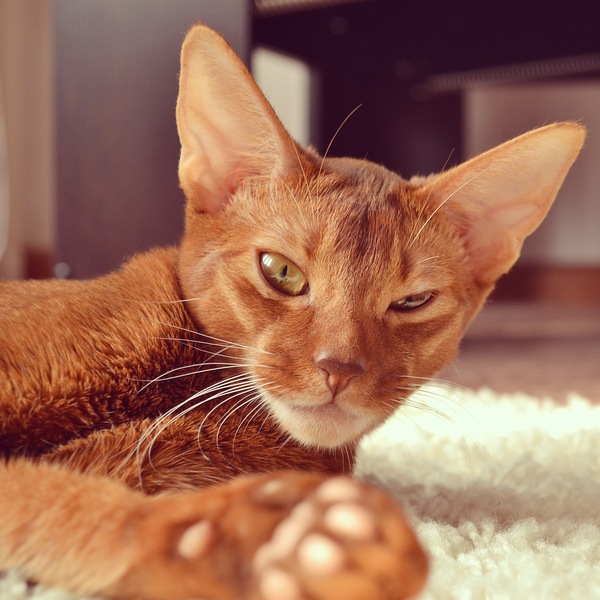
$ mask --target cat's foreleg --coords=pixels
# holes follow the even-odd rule
[[[123,577],[139,552],[131,526],[145,514],[148,499],[118,483],[105,478],[86,477],[58,466],[42,463],[38,464],[20,459],[0,465],[0,569],[17,568],[25,575],[46,584],[66,588],[77,593],[94,594]]]
[[[172,599],[197,597],[229,600],[336,600],[399,600],[412,597],[422,589],[427,571],[427,559],[401,512],[392,500],[382,492],[347,477],[289,471],[243,477],[187,497],[155,497],[153,514],[137,527],[146,550],[137,563],[118,581],[105,591],[114,597]]]
[[[247,430],[226,448],[219,444],[217,423],[210,423],[200,430],[198,423],[203,420],[196,415],[191,414],[178,418],[165,427],[149,419],[124,423],[105,430],[98,430],[86,437],[79,438],[44,455],[44,461],[65,464],[70,470],[106,476],[123,482],[129,487],[151,494],[164,491],[188,491],[212,486],[229,480],[239,475],[289,469],[333,474],[350,473],[354,459],[354,446],[335,451],[324,451],[302,447],[285,438],[279,439],[276,431],[267,431],[267,423],[261,421],[262,430]],[[258,445],[256,439],[264,440],[264,444]]]
[[[331,479],[327,475],[287,472],[246,477],[191,495],[146,497],[106,478],[86,476],[49,465],[35,465],[20,460],[0,469],[0,512],[0,568],[17,567],[28,577],[79,593],[142,600],[182,600],[190,598],[285,600],[344,598],[348,600],[395,600],[412,596],[423,586],[426,570],[426,558],[398,508],[385,494],[345,477]]]

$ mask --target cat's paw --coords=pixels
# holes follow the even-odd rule
[[[136,549],[134,563],[116,586],[106,590],[111,597],[151,600],[185,600],[191,598],[209,598],[214,600],[398,600],[411,597],[423,587],[427,569],[427,559],[398,507],[385,493],[347,477],[330,477],[320,474],[297,472],[282,473],[244,477],[193,495],[153,498],[132,530]]]
[[[306,599],[333,600],[398,600],[411,597],[423,588],[427,571],[427,560],[413,533],[396,505],[382,492],[346,477],[335,477],[320,482],[305,494],[276,527],[270,539],[259,547],[253,558],[253,568],[258,595],[262,600],[302,600]],[[278,508],[291,504],[290,479],[303,478],[298,474],[289,474],[264,484],[252,494],[259,505]]]

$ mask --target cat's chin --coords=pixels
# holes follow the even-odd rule
[[[279,400],[272,400],[268,403],[279,425],[297,441],[307,446],[332,449],[355,443],[365,434],[379,424],[379,419],[362,411],[350,411],[332,402],[314,406],[307,406],[296,403],[284,403]]]

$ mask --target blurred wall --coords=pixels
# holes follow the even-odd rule
[[[129,255],[156,245],[177,243],[183,230],[183,196],[178,187],[177,170],[179,151],[175,120],[180,48],[187,29],[200,20],[222,32],[242,58],[249,58],[251,3],[247,0],[73,0],[0,0],[0,76],[8,171],[1,182],[10,189],[8,213],[0,203],[0,251],[0,277],[50,276],[54,271],[62,276],[89,277],[117,268]],[[2,227],[7,213],[10,221],[8,241]]]
[[[175,106],[177,98],[180,48],[186,32],[197,21],[202,21],[220,31],[243,58],[248,58],[250,41],[250,3],[246,0],[55,0],[56,151],[58,227],[57,258],[64,274],[76,278],[86,278],[116,269],[131,255],[157,245],[176,244],[182,235],[184,198],[178,186],[177,171],[180,147],[175,122]]]
[[[24,274],[26,259],[35,262],[37,256],[44,255],[51,251],[55,243],[54,157],[53,150],[53,86],[52,71],[53,61],[52,0],[0,0],[0,87],[2,95],[0,106],[4,122],[7,173],[0,169],[4,189],[8,189],[8,206],[1,207],[3,218],[8,218],[9,226],[8,239],[0,240],[0,249],[5,249],[0,258],[0,277],[19,277]],[[0,236],[6,235],[0,226]]]

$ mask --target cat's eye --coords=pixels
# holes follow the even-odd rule
[[[298,296],[304,294],[308,289],[308,282],[306,277],[294,262],[282,255],[276,253],[262,252],[259,257],[260,268],[268,284],[276,290],[288,296]]]
[[[407,296],[397,301],[391,303],[389,308],[394,311],[401,312],[407,312],[424,306],[434,298],[434,293],[427,291]]]

